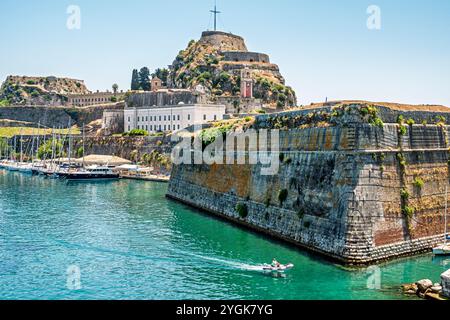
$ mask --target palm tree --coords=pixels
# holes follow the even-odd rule
[[[117,85],[116,83],[112,85],[112,90],[113,88],[114,95],[116,95],[119,88],[118,83]]]

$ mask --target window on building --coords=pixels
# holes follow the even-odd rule
[[[159,116],[159,121],[162,121],[162,116]]]
[[[146,116],[146,122],[148,122],[148,116]]]
[[[146,131],[148,131],[148,125],[144,126],[146,127]]]
[[[203,117],[204,122],[205,121],[207,120],[207,116],[205,114]]]
[[[154,126],[150,125],[150,131],[153,131],[153,127]]]
[[[188,115],[188,119],[190,122],[191,118],[191,115],[189,113]]]
[[[173,130],[176,130],[176,126],[174,124],[173,126]]]
[[[167,117],[165,115],[164,117],[164,121],[167,121]]]
[[[128,122],[131,122],[131,118],[129,116],[128,118]]]
[[[162,127],[163,126],[159,125],[159,131],[162,131]]]
[[[130,131],[130,126],[128,124],[128,131]]]
[[[179,122],[180,120],[180,116],[179,114],[177,118],[178,120]]]
[[[137,117],[137,121],[139,122],[140,121],[140,117]]]
[[[164,131],[168,130],[167,129],[167,127],[168,126],[164,125]]]
[[[178,130],[180,130],[180,125],[178,125]]]
[[[217,119],[217,115],[214,115],[214,121],[218,120]]]

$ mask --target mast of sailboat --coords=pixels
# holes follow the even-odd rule
[[[68,145],[69,143],[68,150],[68,155],[69,169],[70,171],[71,159],[71,119],[69,119],[69,129],[68,133],[69,137]]]
[[[55,139],[55,130],[53,126],[52,133],[52,148],[51,163],[51,167],[53,171],[54,166],[54,162],[56,150]]]
[[[82,165],[84,169],[85,166],[85,125],[83,122],[82,137],[82,142],[83,154]]]
[[[34,154],[34,157],[37,162],[38,158],[38,152],[40,145],[40,122],[38,122],[37,139],[36,147],[35,150],[36,150]],[[34,150],[33,151],[34,153]]]
[[[17,148],[17,137],[15,134],[14,139],[14,151],[12,155],[13,159],[15,163],[17,160],[17,154],[16,156]]]
[[[33,127],[32,134],[32,141],[30,153],[31,161],[32,165],[34,161],[34,155],[35,139],[36,139],[35,134],[35,130]]]
[[[22,128],[20,131],[20,163],[24,162],[23,161],[23,139]]]

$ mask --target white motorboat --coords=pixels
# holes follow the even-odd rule
[[[291,269],[295,267],[294,266],[291,262],[290,264],[282,265],[281,264],[277,266],[266,264],[263,266],[263,270],[265,271],[274,272],[283,272]]]
[[[19,169],[19,165],[18,163],[14,161],[10,161],[10,162],[6,164],[5,168],[10,171],[18,171]]]
[[[28,174],[32,174],[33,170],[32,172],[33,167],[32,164],[20,164],[18,167],[18,171],[22,173]]]
[[[450,254],[450,245],[443,244],[443,245],[437,247],[433,249],[433,251],[434,255],[445,256],[449,256]]]
[[[120,178],[118,174],[113,172],[111,168],[102,166],[91,166],[84,169],[74,172],[68,172],[63,174],[59,173],[60,177],[61,177],[69,181],[103,181],[116,180]]]

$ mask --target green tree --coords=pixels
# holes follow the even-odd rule
[[[11,148],[8,144],[8,142],[6,138],[0,138],[0,159],[6,158],[6,155],[10,153]]]
[[[112,89],[115,96],[117,93],[119,88],[118,83],[117,85],[116,83],[112,85]]]
[[[140,69],[139,74],[139,79],[140,89],[144,90],[145,91],[149,91],[151,90],[150,73],[149,69],[146,67],[144,67]]]
[[[134,69],[132,75],[131,86],[131,90],[139,90],[140,85],[139,80],[139,74],[137,69]]]
[[[50,159],[52,155],[52,151],[54,147],[55,153],[55,157],[57,158],[61,156],[64,156],[64,152],[60,150],[62,150],[62,144],[61,140],[55,140],[49,140],[44,144],[39,147],[38,152],[38,158],[41,159]]]
[[[152,77],[157,77],[160,79],[161,79],[163,86],[167,86],[168,78],[169,74],[169,70],[165,68],[159,68],[155,70],[155,71],[152,75]]]

